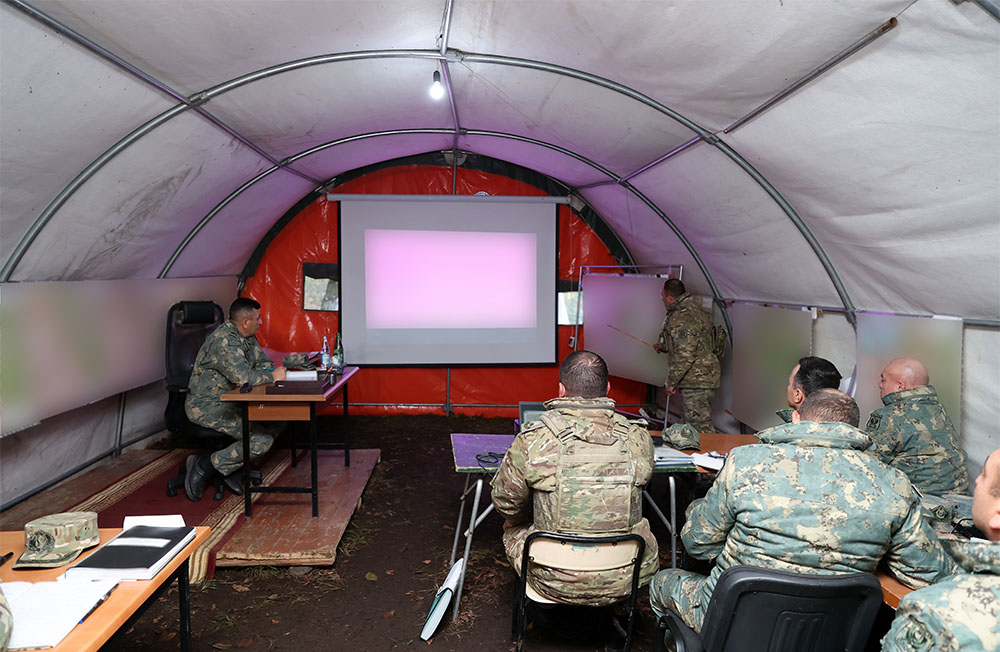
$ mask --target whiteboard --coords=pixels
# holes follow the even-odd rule
[[[652,348],[659,334],[665,313],[660,294],[665,279],[656,276],[613,274],[584,274],[582,280],[585,348],[598,354],[606,361],[611,375],[661,386],[667,377],[668,359],[666,355],[656,353]]]

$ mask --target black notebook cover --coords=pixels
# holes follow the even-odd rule
[[[72,567],[67,572],[67,577],[89,574],[113,576],[116,571],[127,571],[126,576],[131,575],[138,577],[155,575],[183,546],[178,545],[187,538],[193,538],[194,527],[170,527],[134,526],[123,532],[103,545],[95,552]]]

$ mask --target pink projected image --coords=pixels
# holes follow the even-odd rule
[[[536,235],[529,233],[467,232],[365,229],[364,233],[365,259],[365,296],[367,329],[387,329],[536,328]]]

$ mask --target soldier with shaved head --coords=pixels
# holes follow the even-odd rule
[[[920,499],[904,475],[866,453],[871,438],[856,428],[859,422],[858,406],[851,397],[835,389],[819,389],[810,394],[793,415],[793,422],[758,432],[759,444],[734,448],[704,499],[692,503],[681,536],[686,552],[694,558],[716,561],[709,577],[675,569],[659,572],[650,585],[650,599],[654,611],[661,615],[668,609],[680,615],[687,625],[699,632],[718,576],[730,566],[747,565],[801,573],[825,574],[874,571],[880,561],[907,586],[920,587],[956,572],[955,564],[938,543],[932,529],[923,521]]]
[[[897,359],[888,363],[882,371],[879,387],[884,407],[872,412],[865,429],[874,442],[871,452],[884,463],[903,471],[918,490],[927,494],[964,493],[968,490],[967,456],[959,444],[958,433],[940,402],[924,365],[914,359]]]

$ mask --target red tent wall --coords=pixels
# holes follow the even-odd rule
[[[258,336],[263,346],[284,351],[306,351],[319,349],[323,335],[334,336],[338,329],[338,313],[302,310],[302,262],[338,263],[338,204],[321,197],[293,218],[269,243],[252,277],[248,279],[241,294],[261,302],[263,323]],[[443,413],[442,407],[398,404],[443,404],[446,400],[447,370],[442,367],[365,368],[351,384],[350,403],[377,403],[393,405],[351,408],[359,413]],[[515,405],[520,401],[549,399],[557,394],[558,366],[501,367],[452,367],[447,398],[451,404]],[[406,165],[377,170],[336,187],[338,193],[403,194],[451,194],[453,169],[446,166]],[[567,205],[559,205],[559,280],[577,281],[580,265],[611,265],[618,264],[595,233]],[[543,191],[521,181],[488,172],[457,169],[456,194],[469,195],[482,191],[492,195],[545,195]],[[614,377],[611,394],[620,404],[645,402],[645,384]],[[454,413],[490,416],[516,416],[516,408],[455,406]],[[557,356],[560,360],[573,350],[568,343],[574,328],[558,326]],[[580,327],[580,347],[584,343]]]

